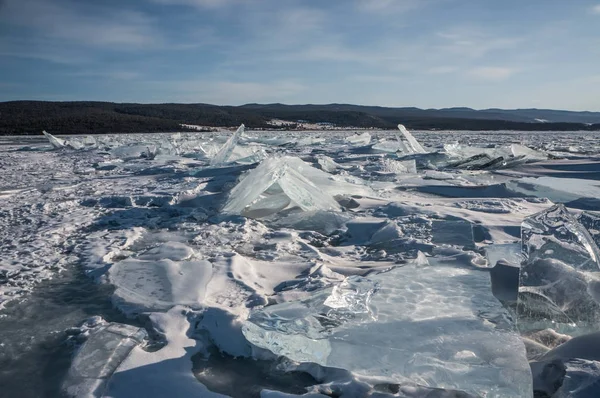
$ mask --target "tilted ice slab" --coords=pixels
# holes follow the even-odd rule
[[[126,313],[132,313],[158,311],[164,311],[176,305],[186,305],[192,308],[199,308],[204,297],[206,287],[212,276],[212,266],[208,261],[196,260],[194,251],[183,243],[173,242],[168,242],[160,245],[135,258],[129,258],[116,263],[109,270],[109,280],[116,288],[113,299],[118,307]]]
[[[146,336],[145,329],[123,324],[111,323],[100,327],[91,332],[87,340],[78,350],[73,360],[68,373],[62,385],[62,392],[69,397],[103,397],[108,382],[113,373],[128,356],[133,349],[140,344]]]
[[[238,185],[231,190],[228,201],[222,211],[229,214],[239,214],[257,217],[265,216],[284,209],[293,203],[305,211],[316,210],[339,210],[340,206],[330,193],[326,193],[322,188],[326,183],[333,184],[332,176],[312,167],[298,158],[286,157],[266,159],[255,169],[250,172]]]
[[[596,328],[600,323],[600,251],[588,230],[562,205],[556,205],[546,210],[526,218],[521,227],[523,253],[526,259],[522,266],[518,310],[520,323],[525,327],[541,322],[547,325],[559,323]]]
[[[341,287],[319,291],[311,299],[274,305],[252,312],[242,331],[252,344],[298,361],[346,369],[358,375],[381,377],[398,382],[410,381],[427,386],[462,390],[479,396],[494,397],[532,397],[531,375],[523,343],[510,322],[506,311],[491,292],[489,274],[483,271],[458,267],[451,261],[431,258],[432,266],[409,265],[366,278],[351,277]]]
[[[52,146],[57,149],[62,148],[66,146],[66,140],[61,139],[50,134],[45,131],[42,131],[43,135],[47,138]]]
[[[422,146],[406,128],[402,124],[398,124],[398,128],[403,135],[406,140],[407,140],[409,148],[413,153],[421,154],[425,153],[429,153]]]
[[[210,165],[213,166],[217,166],[222,164],[227,163],[235,148],[239,140],[244,132],[245,126],[242,124],[237,130],[226,142],[219,150],[216,154],[211,160]]]

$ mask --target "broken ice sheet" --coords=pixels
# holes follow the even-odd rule
[[[526,218],[522,224],[522,249],[526,259],[522,265],[518,309],[519,322],[522,328],[541,323],[562,323],[576,325],[582,327],[594,327],[600,325],[600,306],[599,249],[586,228],[562,205],[557,205]]]
[[[341,298],[335,296],[331,289],[321,290],[305,301],[279,304],[253,311],[244,326],[243,333],[252,344],[297,361],[312,362],[322,365],[346,369],[360,376],[380,377],[400,382],[409,380],[425,386],[458,389],[489,398],[504,397],[532,397],[531,375],[523,343],[510,322],[508,313],[491,293],[489,275],[485,272],[459,267],[442,259],[430,258],[431,267],[409,265],[368,277],[368,286],[376,286],[371,294],[365,294],[369,289],[342,290]],[[343,317],[337,309],[332,313],[325,303],[339,303],[344,310]],[[361,284],[367,283],[365,279],[360,279]]]
[[[367,132],[364,133],[359,135],[358,134],[347,137],[346,140],[349,143],[354,146],[361,146],[368,145],[371,141],[371,135]]]

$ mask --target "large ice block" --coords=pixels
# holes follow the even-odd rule
[[[135,346],[141,344],[146,335],[146,331],[142,328],[132,326],[124,324],[112,323],[101,326],[90,334],[87,340],[79,349],[73,360],[67,376],[62,385],[63,394],[70,397],[102,397],[109,379],[114,372]]]
[[[304,211],[321,210],[339,210],[340,206],[335,200],[332,195],[325,192],[321,187],[330,181],[330,175],[312,167],[298,158],[287,157],[265,159],[258,167],[253,170],[237,185],[231,190],[228,200],[223,209],[224,213],[260,217],[276,213],[291,204],[298,206]]]
[[[252,312],[243,329],[244,334],[251,343],[293,360],[346,369],[360,376],[373,376],[401,382],[409,380],[425,386],[464,390],[475,395],[489,398],[504,397],[531,397],[533,392],[530,370],[523,343],[514,329],[507,312],[491,292],[489,275],[485,272],[455,265],[455,260],[430,258],[430,266],[408,265],[365,278],[353,280],[354,287],[339,290],[327,289],[317,292],[309,300],[274,305]]]
[[[522,248],[525,259],[522,266],[518,310],[519,321],[522,328],[538,324],[562,323],[584,327],[600,325],[600,308],[599,249],[586,228],[572,216],[563,205],[557,205],[526,218],[522,224]]]
[[[228,162],[229,158],[232,154],[240,138],[244,132],[245,127],[243,123],[237,130],[226,142],[219,150],[216,154],[211,160],[210,165],[213,166],[217,166]]]

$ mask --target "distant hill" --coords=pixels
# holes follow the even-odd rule
[[[342,104],[314,105],[252,104],[240,106],[219,106],[207,104],[138,104],[132,103],[13,101],[0,103],[0,135],[40,134],[43,129],[56,134],[124,133],[178,131],[184,130],[181,124],[221,127],[230,127],[244,123],[251,128],[274,128],[268,122],[274,118],[294,122],[301,120],[310,123],[331,123],[340,127],[350,127],[394,129],[399,122],[413,129],[511,130],[553,130],[564,131],[587,130],[600,130],[600,112],[577,112],[553,110],[528,109],[506,110],[497,109],[475,110],[468,108],[424,109],[406,107],[396,108]]]

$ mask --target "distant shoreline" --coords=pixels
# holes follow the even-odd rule
[[[128,104],[82,101],[72,102],[13,101],[0,103],[0,135],[38,135],[43,130],[59,135],[86,134],[175,132],[216,130],[238,126],[243,123],[250,129],[273,131],[291,131],[382,130],[395,130],[397,124],[402,122],[408,129],[433,131],[456,130],[479,131],[562,131],[566,132],[585,131],[600,131],[600,112],[581,112],[529,109],[514,110],[454,108],[444,109],[392,108],[339,104],[317,105],[250,104],[239,106],[221,106],[205,104]]]

